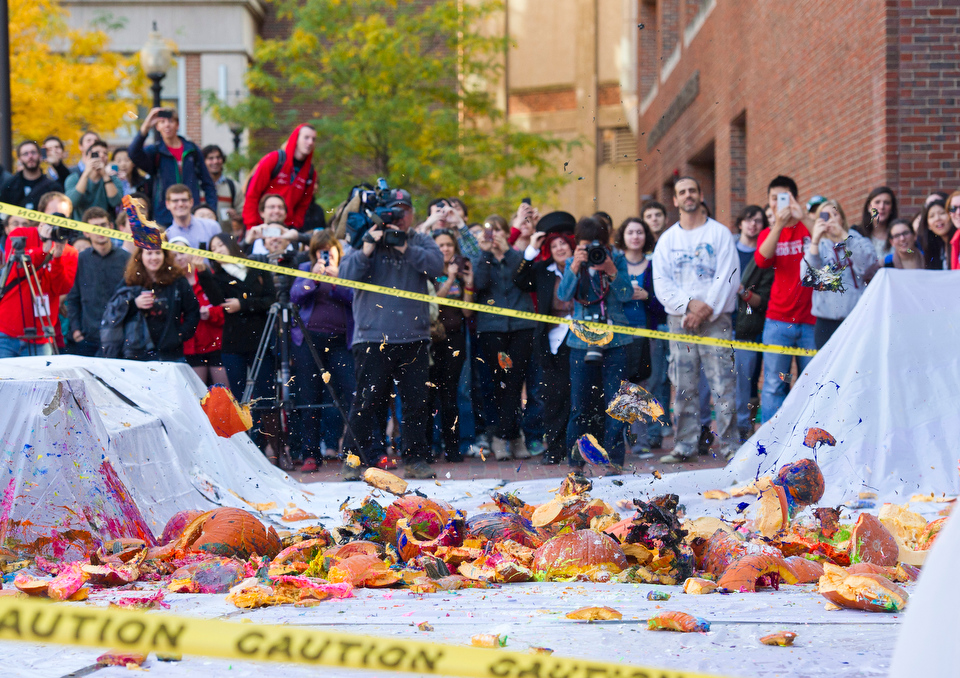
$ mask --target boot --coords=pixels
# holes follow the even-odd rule
[[[532,456],[527,448],[523,437],[522,436],[510,441],[510,446],[513,458],[517,460],[523,460],[528,459]]]

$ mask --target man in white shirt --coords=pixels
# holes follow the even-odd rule
[[[203,243],[209,243],[212,236],[221,232],[221,225],[216,221],[194,216],[192,210],[194,203],[190,188],[183,184],[175,184],[166,189],[165,200],[165,205],[173,217],[173,222],[166,230],[168,241],[175,237],[185,238],[189,243],[190,247],[197,248]]]
[[[675,184],[674,204],[680,211],[680,221],[665,231],[658,241],[653,256],[653,278],[655,295],[667,311],[669,332],[729,340],[733,338],[731,315],[735,308],[739,283],[739,262],[731,232],[727,227],[708,217],[701,209],[701,190],[698,182],[690,177],[682,177]],[[717,432],[720,439],[720,452],[728,459],[737,451],[737,442],[734,356],[732,348],[670,341],[669,377],[677,389],[674,410],[676,418],[675,448],[672,454],[661,457],[661,463],[696,461],[700,434],[698,384],[701,364],[709,383],[717,410]]]

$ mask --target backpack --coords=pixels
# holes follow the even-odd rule
[[[285,149],[282,148],[277,151],[278,156],[277,161],[271,171],[270,180],[271,182],[277,177],[285,163],[286,157]],[[311,165],[307,180],[308,184],[314,181],[316,172],[312,164]]]

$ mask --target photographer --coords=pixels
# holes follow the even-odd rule
[[[334,458],[338,456],[345,423],[338,409],[332,405],[323,379],[328,380],[341,406],[347,410],[351,406],[355,389],[354,362],[351,352],[353,329],[352,305],[354,293],[351,288],[297,277],[290,292],[290,301],[296,304],[306,332],[295,325],[291,332],[297,390],[302,405],[329,405],[321,410],[312,409],[303,413],[302,473],[315,471],[324,458]],[[338,278],[343,249],[331,230],[314,231],[309,250],[310,261],[301,264],[299,269]],[[308,342],[312,342],[328,373],[323,375],[315,362]]]
[[[570,465],[583,467],[584,462],[575,451],[578,438],[592,430],[603,431],[602,444],[612,462],[606,475],[617,475],[622,473],[625,456],[624,435],[625,423],[601,413],[602,421],[590,416],[591,412],[603,412],[619,390],[621,381],[627,377],[629,352],[634,337],[615,334],[610,342],[602,346],[592,346],[569,331],[566,341],[570,354],[571,410],[566,439]],[[574,320],[629,325],[623,310],[623,303],[631,300],[634,294],[624,256],[611,248],[609,228],[603,220],[587,216],[578,222],[574,234],[577,246],[566,266],[557,291],[559,301],[575,301],[572,316]]]
[[[69,175],[65,183],[65,192],[73,203],[73,219],[80,220],[87,209],[91,207],[98,207],[110,213],[114,212],[121,202],[123,194],[123,187],[117,177],[109,174],[107,164],[109,153],[107,143],[97,139],[88,147],[83,156],[83,170],[76,170]]]
[[[62,257],[66,245],[64,240],[54,241],[49,238],[50,227],[45,225],[45,237],[41,240],[40,230],[32,226],[16,228],[9,232],[5,243],[4,262],[9,264],[5,285],[0,292],[0,358],[21,356],[50,355],[54,352],[54,337],[44,337],[43,324],[54,322],[51,313],[54,306],[59,304],[59,296],[70,292],[76,271],[75,265],[71,266]],[[19,256],[27,256],[36,270],[42,296],[35,301],[32,297],[22,264],[10,260]]]
[[[286,205],[281,195],[270,193],[261,197],[259,205],[260,224],[246,229],[243,235],[243,240],[240,244],[241,249],[245,254],[266,255],[268,250],[264,242],[264,237],[281,237],[290,242],[300,242],[309,243],[312,232],[303,234],[292,228],[287,228],[284,224],[287,214]]]
[[[437,475],[425,460],[429,454],[428,432],[428,400],[430,316],[428,303],[357,290],[354,297],[353,310],[355,325],[353,343],[358,392],[350,413],[350,428],[356,439],[347,438],[346,451],[358,453],[364,466],[376,466],[385,456],[379,433],[385,422],[395,383],[404,408],[403,437],[403,457],[406,478],[433,478]],[[431,281],[443,273],[443,255],[430,236],[410,232],[415,219],[410,193],[396,188],[380,194],[386,209],[396,208],[401,215],[393,224],[373,225],[363,237],[361,248],[348,248],[339,270],[341,278],[425,294]],[[360,469],[344,465],[343,480],[360,479]]]
[[[533,349],[535,321],[480,312],[477,319],[478,345],[485,364],[493,373],[493,398],[498,418],[490,444],[497,461],[529,458],[530,454],[521,432],[522,392]],[[510,248],[505,221],[500,218],[489,217],[484,224],[484,229],[479,243],[482,253],[473,263],[477,303],[489,304],[501,308],[533,312],[531,295],[519,289],[513,281],[524,257],[519,252]]]

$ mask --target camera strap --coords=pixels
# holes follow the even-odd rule
[[[8,282],[4,288],[0,292],[0,297],[4,297],[11,291],[16,288],[22,283],[26,280],[26,276],[21,274],[14,279]]]

